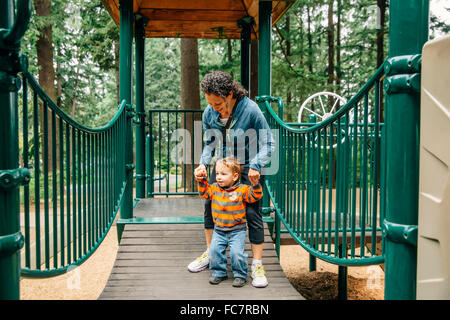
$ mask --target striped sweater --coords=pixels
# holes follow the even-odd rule
[[[215,228],[222,231],[230,231],[245,228],[246,203],[253,203],[261,199],[263,194],[262,187],[259,183],[254,187],[237,183],[231,187],[224,189],[222,188],[216,183],[209,185],[206,179],[202,179],[198,185],[199,195],[203,198],[212,200],[211,201],[212,216],[215,224]]]

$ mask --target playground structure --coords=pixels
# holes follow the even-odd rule
[[[440,162],[439,187],[427,187],[421,192],[420,205],[435,206],[435,215],[443,228],[448,210],[448,150],[444,141],[436,145],[423,129],[419,131],[421,107],[427,99],[448,117],[448,96],[440,83],[420,82],[422,68],[422,47],[428,39],[428,1],[411,0],[390,4],[389,57],[361,89],[338,110],[322,119],[311,116],[308,123],[287,124],[283,120],[283,101],[271,95],[271,27],[293,3],[284,1],[225,1],[222,8],[214,7],[223,15],[200,16],[208,1],[186,2],[183,7],[178,1],[166,1],[164,9],[158,1],[106,0],[102,2],[120,28],[120,104],[115,117],[103,128],[88,128],[77,123],[56,106],[27,71],[27,60],[19,51],[20,40],[27,27],[30,15],[29,1],[18,1],[17,15],[14,19],[14,0],[1,3],[0,27],[6,32],[0,33],[0,100],[2,104],[0,156],[0,299],[18,299],[20,275],[40,277],[58,275],[88,259],[104,238],[119,211],[121,216],[117,221],[119,242],[127,225],[145,225],[202,224],[202,217],[158,215],[138,217],[133,212],[144,201],[155,201],[154,196],[164,196],[169,202],[171,196],[193,195],[179,182],[179,164],[170,162],[171,132],[187,121],[194,122],[196,110],[149,110],[148,118],[143,104],[144,67],[143,52],[145,37],[161,36],[241,39],[241,80],[246,89],[250,84],[250,39],[258,38],[258,103],[275,135],[277,148],[271,165],[278,168],[267,177],[264,187],[263,213],[278,253],[281,233],[289,233],[310,255],[310,271],[315,270],[315,258],[339,265],[339,298],[346,299],[347,267],[385,263],[385,299],[449,298],[448,243],[445,232],[428,227],[419,230],[419,159],[422,155],[421,143]],[[442,41],[428,44],[427,51],[436,60],[445,55],[434,53],[448,50],[449,37]],[[133,34],[135,43],[136,74],[134,83],[136,98],[132,99],[132,56]],[[421,174],[436,164],[425,152],[421,164],[430,160],[430,167],[420,167]],[[136,162],[133,164],[133,125],[136,137]],[[201,146],[201,139],[191,136],[193,150]],[[202,21],[196,24],[185,23],[190,14]],[[19,169],[19,147],[23,149],[23,166]],[[384,106],[384,124],[379,121],[382,102]],[[39,120],[39,104],[43,105],[42,127]],[[420,212],[420,218],[428,224],[427,212]],[[436,191],[439,200],[426,204]],[[133,179],[136,179],[136,199],[133,199]],[[31,210],[30,195],[34,196],[35,210]],[[430,268],[431,261],[438,261],[440,267]],[[178,25],[173,22],[175,13],[180,18]],[[442,62],[448,70],[450,64],[448,59]],[[152,133],[146,137],[146,125]],[[23,143],[19,146],[19,130]],[[426,87],[427,94],[418,94]],[[20,209],[21,198],[23,202],[23,214]],[[216,25],[208,24],[213,17]]]

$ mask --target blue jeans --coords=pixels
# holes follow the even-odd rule
[[[223,277],[227,275],[227,263],[226,248],[230,246],[230,256],[232,269],[234,278],[238,277],[247,279],[248,269],[247,255],[245,252],[245,248],[246,228],[227,232],[214,229],[210,250],[210,269],[212,272],[212,276],[219,277]]]

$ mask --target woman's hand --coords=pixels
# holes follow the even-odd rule
[[[203,179],[206,179],[207,177],[207,173],[205,165],[201,164],[194,170],[194,175],[197,182],[198,182]]]
[[[251,168],[250,168],[248,173],[248,177],[250,182],[253,186],[257,184],[258,184],[260,177],[260,173],[258,171]]]

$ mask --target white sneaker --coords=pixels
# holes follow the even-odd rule
[[[207,267],[208,269],[210,259],[209,258],[209,254],[205,251],[201,256],[197,258],[188,265],[188,270],[191,272],[199,272],[205,270]]]
[[[266,272],[263,266],[259,264],[255,265],[252,265],[251,268],[252,272],[251,277],[253,278],[252,285],[255,287],[259,288],[263,288],[267,286],[268,282],[266,276],[265,277]]]

